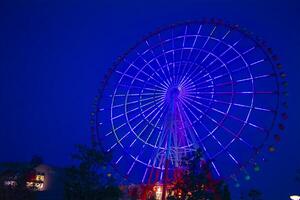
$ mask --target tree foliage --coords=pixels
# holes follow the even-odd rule
[[[182,180],[180,181],[176,181],[174,189],[180,191],[181,195],[177,194],[173,196],[170,195],[167,199],[170,200],[177,200],[181,199],[190,200],[214,200],[219,199],[226,200],[230,200],[230,193],[227,185],[223,181],[219,180],[214,180],[210,173],[210,168],[209,164],[204,161],[201,150],[197,150],[191,157],[185,159],[187,163],[187,169],[183,171]]]
[[[248,193],[248,197],[252,200],[261,200],[262,194],[258,189],[251,189]]]
[[[66,168],[65,173],[66,171],[64,185],[65,199],[70,200],[112,200],[117,199],[121,196],[121,192],[119,188],[115,185],[115,181],[113,177],[105,169],[111,159],[110,155],[94,148],[90,148],[86,146],[82,145],[76,145],[78,152],[71,157],[78,162],[77,165],[71,166],[73,167]]]

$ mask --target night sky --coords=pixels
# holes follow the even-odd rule
[[[288,75],[289,87],[289,118],[286,131],[274,155],[268,155],[268,160],[257,175],[248,183],[247,187],[257,187],[264,193],[264,199],[287,199],[288,195],[296,192],[300,193],[300,184],[295,182],[296,169],[300,167],[299,143],[300,139],[299,117],[300,109],[300,94],[299,63],[300,41],[299,37],[300,25],[300,4],[295,0],[197,0],[165,1],[161,0],[131,1],[102,0],[98,1],[50,1],[45,0],[27,1],[2,0],[0,4],[0,136],[0,162],[9,161],[28,161],[35,154],[41,155],[47,163],[58,166],[64,166],[71,163],[70,155],[74,150],[74,144],[80,143],[89,144],[91,136],[89,129],[89,115],[92,108],[92,101],[97,92],[98,85],[105,72],[115,59],[130,47],[143,36],[159,26],[190,19],[199,19],[217,17],[233,23],[238,23],[264,38],[273,49],[278,53]]]

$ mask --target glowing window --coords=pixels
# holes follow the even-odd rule
[[[36,175],[36,181],[40,181],[43,182],[45,181],[45,176],[43,175]]]

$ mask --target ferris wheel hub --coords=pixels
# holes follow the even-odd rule
[[[170,95],[173,97],[178,97],[181,91],[181,88],[177,86],[176,87],[172,87],[170,90]]]

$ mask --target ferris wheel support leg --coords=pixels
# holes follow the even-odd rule
[[[170,159],[166,159],[165,170],[164,172],[163,183],[162,199],[162,200],[166,200],[166,193],[168,176],[169,160]]]

